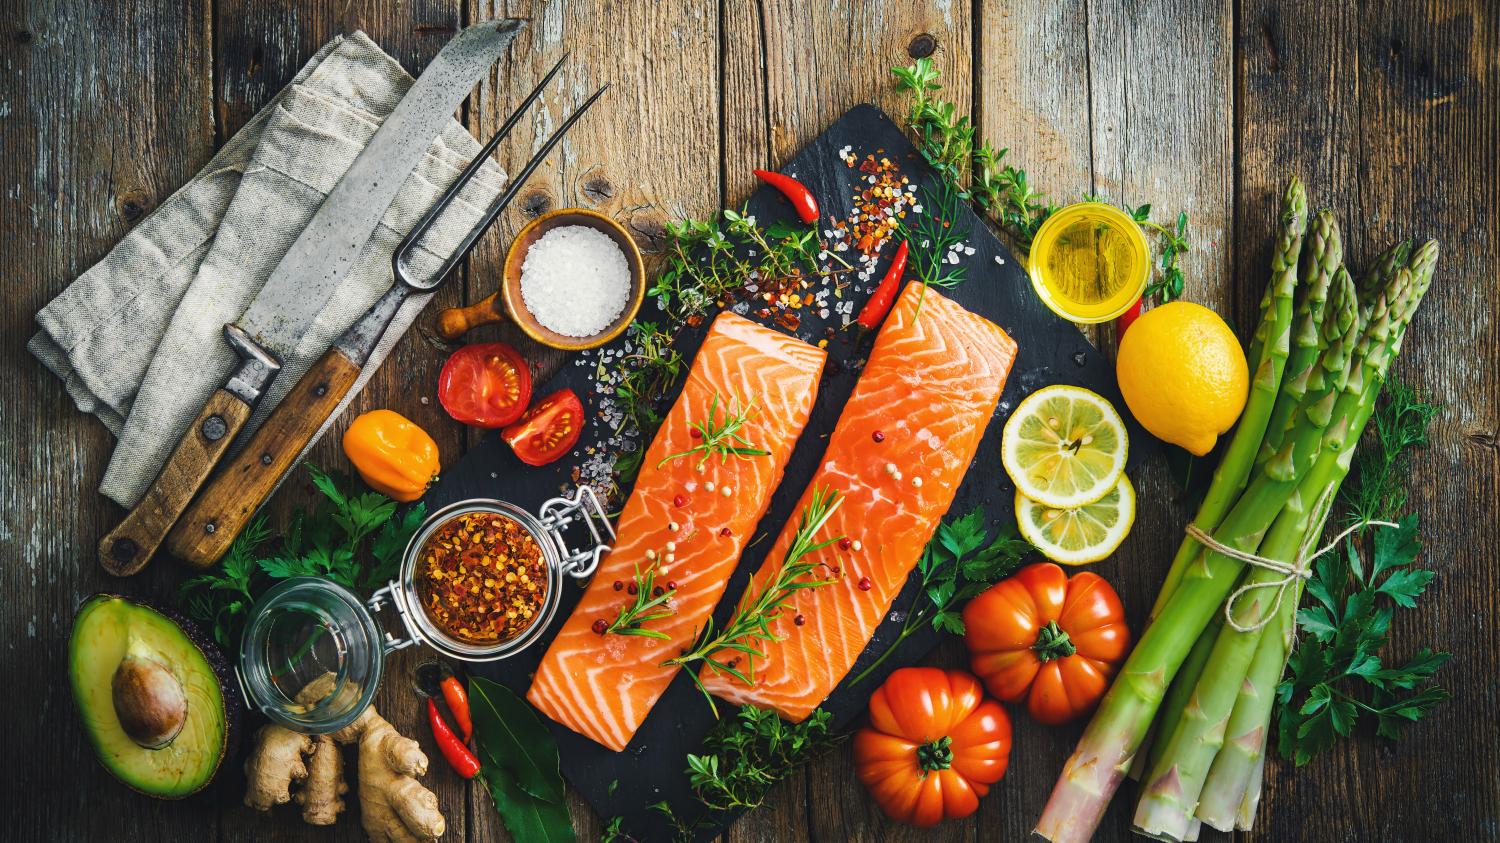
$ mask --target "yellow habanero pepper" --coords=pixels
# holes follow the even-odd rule
[[[435,442],[423,429],[394,411],[383,409],[364,413],[354,420],[344,435],[342,442],[343,450],[359,474],[370,487],[398,501],[407,502],[417,500],[437,477],[439,470],[438,448]]]

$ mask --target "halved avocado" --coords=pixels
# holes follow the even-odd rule
[[[226,664],[216,648],[189,623],[169,613],[119,595],[101,594],[88,599],[78,610],[70,641],[69,670],[74,697],[86,729],[103,765],[126,785],[148,795],[168,799],[185,798],[210,783],[227,752],[238,709]]]

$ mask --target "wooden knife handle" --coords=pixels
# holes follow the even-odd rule
[[[210,398],[172,452],[157,478],[145,495],[120,524],[101,539],[98,550],[101,566],[115,576],[130,576],[142,570],[249,417],[251,407],[225,389],[218,389]]]
[[[169,552],[195,566],[207,568],[219,561],[319,429],[332,414],[359,376],[360,368],[334,347],[309,369],[281,401],[237,456],[203,489],[166,538]]]
[[[499,301],[497,292],[474,304],[464,307],[445,309],[439,313],[437,326],[439,335],[448,340],[456,340],[468,331],[478,326],[506,321],[507,317]]]

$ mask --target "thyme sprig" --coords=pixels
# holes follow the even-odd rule
[[[676,593],[675,588],[658,588],[655,581],[660,571],[660,559],[653,559],[643,570],[637,562],[632,582],[635,587],[634,600],[620,608],[616,618],[605,629],[604,634],[630,635],[668,641],[670,636],[660,631],[644,628],[645,623],[670,617],[676,613],[671,603]]]
[[[762,228],[746,206],[739,210],[726,209],[707,219],[667,222],[666,261],[648,293],[674,322],[697,323],[714,307],[724,304],[741,292],[747,282],[754,281],[758,290],[795,285],[806,279],[834,278],[851,270],[849,263],[825,247],[815,226],[806,227],[780,222]]]
[[[690,429],[696,432],[700,443],[690,449],[668,455],[658,462],[658,467],[674,459],[699,454],[697,464],[702,466],[711,456],[718,455],[721,463],[726,462],[731,456],[744,458],[769,455],[770,451],[754,446],[741,432],[755,408],[754,401],[742,404],[736,395],[725,402],[723,419],[719,414],[720,394],[715,391],[706,419],[690,423]]]
[[[938,97],[940,72],[929,58],[919,59],[911,66],[891,68],[899,89],[910,95],[906,123],[926,161],[967,200],[991,218],[1023,254],[1028,254],[1039,227],[1059,206],[1031,187],[1026,172],[1003,162],[1009,149],[992,147],[987,141],[976,144],[976,128],[955,104]],[[1186,213],[1179,213],[1172,224],[1156,223],[1149,218],[1150,204],[1138,209],[1123,208],[1159,243],[1160,255],[1156,276],[1145,293],[1165,303],[1182,295],[1183,277],[1177,258],[1189,249]]]
[[[702,661],[713,671],[730,676],[748,685],[754,685],[754,659],[766,657],[760,642],[779,641],[782,637],[771,630],[772,624],[780,618],[795,593],[802,590],[821,587],[835,581],[810,579],[806,577],[822,564],[809,557],[839,541],[842,535],[817,542],[816,537],[842,502],[839,492],[819,486],[801,512],[798,529],[775,576],[757,591],[752,581],[725,627],[716,632],[711,617],[705,624],[690,650],[663,664],[683,666]],[[743,671],[738,667],[739,655],[724,660],[714,657],[727,650],[744,655],[749,663]],[[689,675],[703,692],[717,717],[717,710],[712,698],[695,672],[689,671]]]

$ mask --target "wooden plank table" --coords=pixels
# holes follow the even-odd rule
[[[79,732],[65,677],[65,643],[75,604],[98,589],[166,595],[182,575],[167,564],[122,584],[99,571],[91,548],[120,512],[95,492],[113,442],[99,422],[75,412],[57,381],[23,351],[34,313],[205,162],[332,35],[361,28],[414,73],[465,23],[510,14],[533,22],[463,113],[475,133],[487,134],[564,49],[575,57],[536,115],[502,149],[502,162],[520,162],[578,94],[609,78],[615,90],[569,137],[435,307],[472,301],[492,291],[509,234],[548,208],[581,204],[622,218],[649,245],[666,219],[706,214],[749,194],[751,167],[779,163],[851,105],[868,100],[900,113],[887,68],[930,54],[942,70],[946,96],[971,110],[980,133],[1027,168],[1036,187],[1063,200],[1089,193],[1190,213],[1194,250],[1186,257],[1187,293],[1248,332],[1265,281],[1276,192],[1288,173],[1301,173],[1318,205],[1336,210],[1355,266],[1399,236],[1443,240],[1438,280],[1397,364],[1398,376],[1447,406],[1411,476],[1411,503],[1425,523],[1426,563],[1440,573],[1421,609],[1398,616],[1393,647],[1399,656],[1428,643],[1457,654],[1440,676],[1456,699],[1396,745],[1362,735],[1300,771],[1274,762],[1252,840],[1500,840],[1500,548],[1494,515],[1500,505],[1500,214],[1500,16],[1487,1],[1198,3],[1187,0],[975,0],[806,3],[795,0],[639,0],[635,2],[422,0],[398,4],[341,0],[140,0],[118,3],[16,0],[0,14],[0,276],[7,284],[0,390],[0,623],[14,720],[0,732],[7,840],[357,839],[357,814],[347,814],[332,833],[303,826],[290,808],[271,818],[241,807],[242,777],[230,768],[208,792],[178,804],[133,795],[103,772]],[[1017,840],[1030,828],[1080,727],[1042,730],[1021,718],[1009,776],[973,818],[922,833],[886,822],[855,781],[846,747],[778,785],[767,806],[735,824],[725,840]],[[1134,619],[1147,607],[1191,506],[1163,470],[1141,480],[1145,510],[1127,547],[1098,569],[1119,586]],[[431,396],[442,351],[421,328],[405,338],[354,408],[393,407],[435,432],[445,463],[457,459],[475,436],[448,421]],[[485,794],[439,769],[429,776],[449,819],[448,840],[508,840]],[[421,656],[407,651],[396,657],[378,705],[407,732],[427,738],[403,678]],[[570,804],[580,840],[595,839],[602,823],[576,795]],[[1121,799],[1096,839],[1126,840],[1128,816]],[[319,465],[341,464],[334,435],[312,457]],[[289,487],[275,503],[282,512],[307,494]],[[946,647],[935,663],[960,664],[960,647]]]

